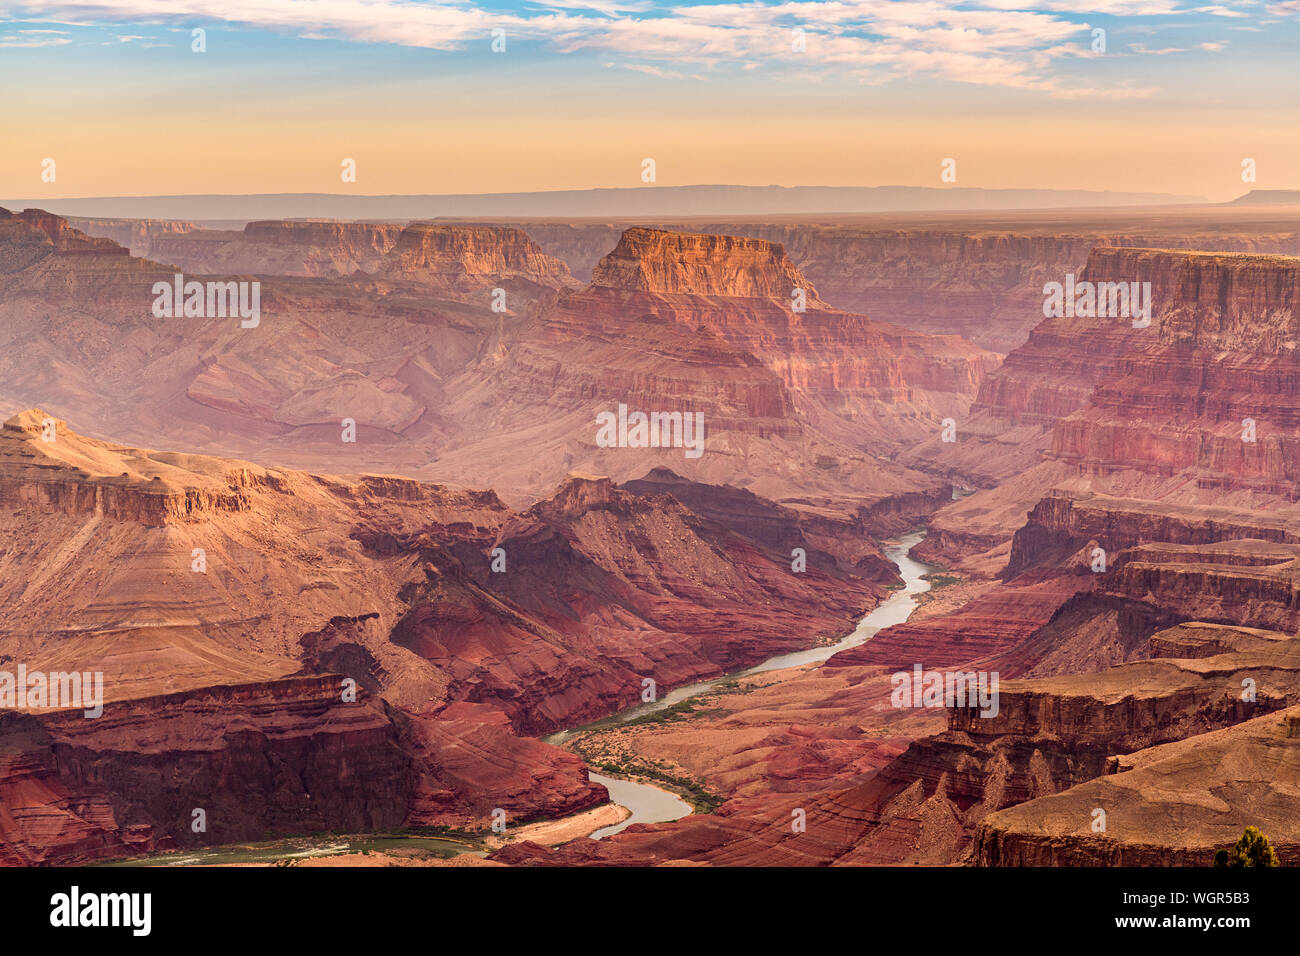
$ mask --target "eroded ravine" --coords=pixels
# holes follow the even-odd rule
[[[669,708],[681,702],[708,692],[724,682],[741,677],[824,662],[836,653],[863,644],[885,628],[905,622],[918,605],[917,596],[929,590],[931,585],[923,576],[936,570],[913,559],[909,553],[925,536],[925,531],[915,531],[885,546],[885,554],[896,564],[904,586],[866,615],[851,633],[834,644],[776,656],[744,670],[674,689],[654,701],[636,705],[594,723],[557,732],[542,738],[549,743],[561,746],[584,731],[617,726]],[[595,831],[590,837],[597,839],[613,835],[634,823],[671,822],[692,813],[691,805],[669,790],[644,781],[621,776],[589,772],[589,779],[605,785],[609,789],[612,801],[627,808],[631,815],[620,823]]]

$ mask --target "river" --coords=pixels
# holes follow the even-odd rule
[[[885,547],[885,553],[898,567],[904,586],[864,617],[850,634],[834,644],[776,656],[745,670],[674,689],[652,703],[639,704],[595,723],[555,733],[544,738],[548,743],[561,744],[580,731],[622,723],[663,710],[675,704],[706,692],[726,680],[787,668],[823,662],[840,651],[863,644],[882,629],[906,621],[918,604],[916,596],[930,589],[930,584],[922,576],[935,570],[911,558],[910,550],[925,537],[924,530],[902,536]],[[603,828],[590,835],[594,839],[610,836],[635,823],[653,823],[677,820],[692,812],[691,806],[672,792],[651,784],[589,772],[589,779],[606,786],[613,802],[628,808],[632,814],[621,823]]]

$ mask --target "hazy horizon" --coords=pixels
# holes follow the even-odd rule
[[[639,218],[737,216],[800,216],[1041,211],[1074,209],[1117,210],[1151,207],[1198,207],[1210,204],[1203,198],[1160,193],[1125,193],[1109,191],[906,187],[902,186],[861,187],[749,186],[702,184],[676,187],[647,186],[618,189],[554,190],[514,193],[387,195],[328,193],[196,194],[187,195],[0,199],[0,208],[41,208],[61,215],[97,218],[177,219],[200,221],[230,221],[262,219],[404,220],[446,218]]]

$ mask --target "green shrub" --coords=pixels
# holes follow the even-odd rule
[[[1221,849],[1216,852],[1214,859],[1214,867],[1276,867],[1280,864],[1268,838],[1256,827],[1248,826],[1232,849]]]

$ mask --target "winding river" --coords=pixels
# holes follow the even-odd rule
[[[934,569],[911,558],[910,550],[925,537],[924,530],[907,534],[886,546],[885,553],[897,566],[905,585],[864,617],[850,634],[835,644],[776,656],[745,670],[674,689],[655,702],[636,705],[598,722],[551,734],[543,739],[550,743],[559,745],[581,731],[624,723],[665,709],[675,704],[706,692],[726,680],[787,668],[823,662],[840,651],[863,644],[882,629],[906,621],[918,604],[917,595],[929,590],[931,584],[922,577]],[[589,772],[589,779],[606,786],[613,802],[628,808],[632,814],[621,823],[600,829],[589,835],[594,839],[610,836],[635,823],[653,823],[677,820],[691,813],[691,806],[674,793],[651,784]]]

